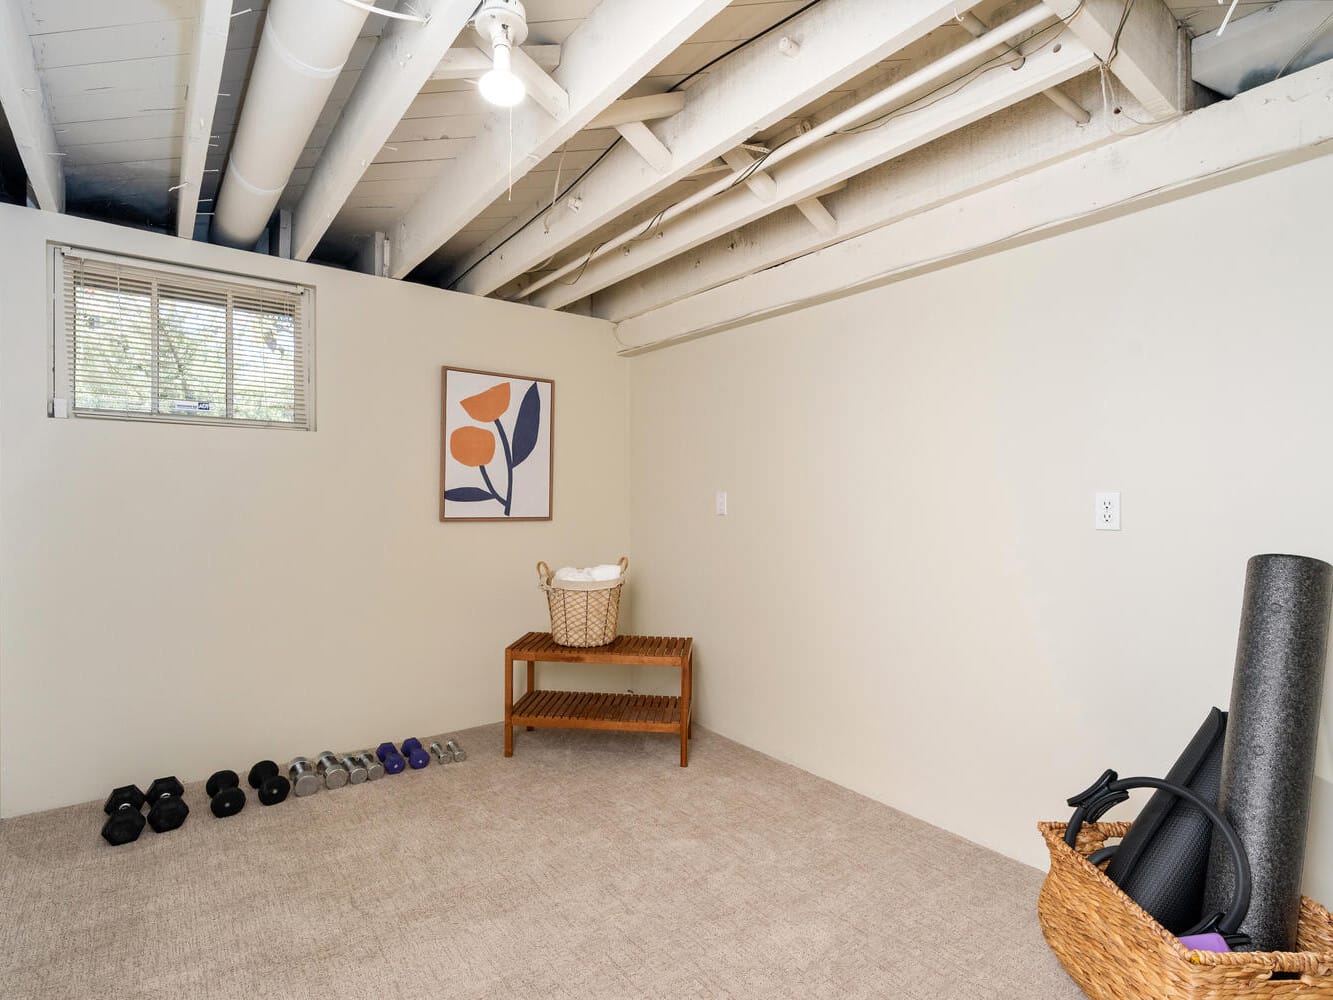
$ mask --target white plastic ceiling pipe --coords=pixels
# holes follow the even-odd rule
[[[227,167],[224,173],[213,220],[212,239],[217,243],[244,249],[252,248],[266,227],[311,132],[366,20],[367,10],[327,0],[271,0]]]

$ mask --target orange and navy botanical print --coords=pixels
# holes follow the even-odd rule
[[[444,498],[449,501],[466,502],[499,501],[505,517],[510,516],[513,497],[514,470],[532,454],[538,440],[540,424],[540,403],[537,383],[532,383],[524,395],[510,433],[506,432],[502,419],[509,409],[511,400],[510,381],[503,381],[484,391],[461,400],[460,405],[470,418],[480,424],[494,424],[494,433],[488,427],[466,426],[457,428],[449,435],[449,454],[462,465],[477,468],[485,488],[474,486],[455,487],[445,491]],[[503,494],[497,489],[487,468],[495,458],[497,437],[501,447],[506,471],[505,489]]]

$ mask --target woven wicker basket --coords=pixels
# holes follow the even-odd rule
[[[1079,834],[1077,851],[1064,844],[1066,823],[1038,824],[1050,852],[1051,865],[1037,904],[1045,939],[1072,978],[1094,1000],[1229,1000],[1233,998],[1333,1000],[1333,915],[1309,898],[1303,899],[1298,934],[1298,953],[1215,953],[1189,950],[1138,906],[1086,858],[1111,838],[1124,837],[1131,824],[1110,822],[1085,825]]]
[[[627,558],[623,557],[618,561],[622,572],[617,580],[602,582],[555,581],[550,567],[544,561],[537,564],[540,586],[547,596],[551,620],[551,633],[555,644],[574,647],[595,647],[609,644],[616,639],[621,594],[629,563]]]

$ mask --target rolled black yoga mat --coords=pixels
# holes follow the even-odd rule
[[[1106,875],[1157,921],[1174,934],[1183,934],[1196,925],[1201,917],[1213,824],[1201,810],[1169,793],[1158,790],[1146,804],[1106,868]],[[1186,787],[1214,806],[1218,801],[1227,715],[1214,707],[1166,777],[1168,782]]]
[[[1248,562],[1228,725],[1224,746],[1219,807],[1237,831],[1249,857],[1253,876],[1253,896],[1243,927],[1256,951],[1295,951],[1302,878],[1333,585],[1333,566],[1318,559],[1288,555],[1257,555]],[[1214,835],[1204,900],[1205,912],[1225,909],[1232,892],[1233,872],[1225,844]]]

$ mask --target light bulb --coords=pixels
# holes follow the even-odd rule
[[[522,102],[526,95],[526,90],[522,80],[511,71],[510,48],[508,44],[495,44],[493,48],[493,68],[479,79],[479,90],[484,99],[493,104],[502,107],[513,107]]]

